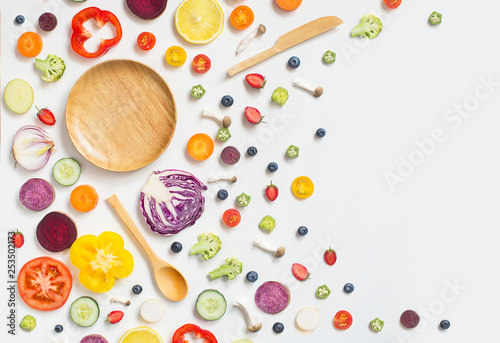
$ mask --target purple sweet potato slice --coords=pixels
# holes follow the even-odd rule
[[[102,336],[98,334],[94,334],[86,336],[79,342],[82,343],[109,343],[107,339]]]
[[[285,309],[288,305],[290,301],[290,294],[286,286],[278,282],[274,281],[269,281],[262,284],[257,290],[255,294],[255,303],[263,312],[273,314],[278,313]]]
[[[36,236],[37,234],[37,239],[40,245],[47,250],[53,252],[59,252],[69,248],[77,238],[77,230],[76,225],[72,219],[67,215],[61,212],[50,212],[41,220],[37,227]]]
[[[22,204],[28,209],[34,211],[39,211],[43,210],[52,204],[55,198],[55,192],[54,188],[51,183],[45,180],[38,178],[32,178],[25,182],[21,188],[19,194],[19,198]]]
[[[127,0],[127,4],[132,13],[133,13],[140,18],[148,20],[149,19],[153,19],[159,16],[163,13],[165,9],[167,4],[167,0]]]

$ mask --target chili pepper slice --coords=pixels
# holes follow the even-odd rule
[[[122,27],[117,17],[111,12],[94,7],[89,7],[79,12],[73,17],[72,24],[73,33],[71,39],[71,46],[76,53],[87,58],[95,58],[103,55],[111,48],[118,44],[122,37]],[[116,30],[116,37],[109,39],[101,39],[99,47],[96,51],[92,53],[87,51],[84,46],[84,43],[93,36],[89,31],[84,28],[84,23],[91,19],[94,19],[100,29],[108,22],[114,26]]]
[[[172,343],[184,343],[188,342],[185,337],[186,333],[191,333],[195,334],[197,338],[202,339],[204,343],[216,343],[218,342],[215,336],[209,331],[205,330],[194,324],[185,324],[176,330],[172,338]]]
[[[202,86],[203,85],[199,84],[194,86],[193,86],[191,91],[191,95],[196,98],[202,98],[206,91]]]
[[[324,53],[323,58],[324,62],[328,64],[335,62],[336,57],[336,53],[331,51],[332,50],[328,50]]]
[[[317,289],[316,295],[320,298],[325,299],[331,294],[331,290],[326,286],[328,285],[321,285],[323,286],[319,286]]]
[[[436,25],[441,23],[442,21],[442,14],[435,11],[430,15],[429,20],[432,23],[430,24]]]

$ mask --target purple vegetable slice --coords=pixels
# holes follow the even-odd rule
[[[86,336],[79,342],[82,343],[109,343],[107,339],[102,336],[98,334],[94,334]]]
[[[132,13],[133,13],[140,18],[147,20],[149,19],[153,19],[159,16],[163,13],[165,9],[167,4],[167,0],[127,0],[127,4]]]
[[[207,186],[192,174],[183,170],[170,169],[172,170],[154,171],[141,192],[140,199],[140,207],[145,220],[151,230],[161,235],[169,236],[173,235],[194,224],[204,211],[205,199],[201,192],[203,190],[207,190]]]
[[[72,219],[67,215],[61,212],[50,212],[38,224],[36,233],[38,242],[42,247],[51,252],[60,252],[71,247],[77,237],[77,230],[76,225]]]
[[[43,179],[37,178],[32,178],[25,182],[21,188],[19,194],[19,198],[21,203],[28,209],[34,211],[40,211],[45,209],[50,206],[53,202],[55,198],[55,192],[54,188],[51,183]]]
[[[221,154],[221,158],[223,162],[227,164],[232,165],[238,162],[240,158],[240,153],[236,147],[232,146],[227,146],[222,150]]]
[[[57,20],[56,16],[52,13],[48,12],[42,14],[39,18],[39,26],[42,30],[46,31],[50,31],[54,30],[57,25]]]
[[[400,321],[403,326],[407,328],[414,328],[419,324],[420,318],[418,314],[415,311],[411,310],[407,310],[402,313],[402,314],[400,318]]]
[[[279,313],[287,307],[290,301],[290,294],[286,286],[278,282],[274,281],[269,281],[262,284],[257,290],[255,294],[255,303],[263,312],[271,314]]]

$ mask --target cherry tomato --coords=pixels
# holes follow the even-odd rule
[[[254,14],[252,10],[247,6],[243,5],[237,7],[232,11],[230,16],[230,20],[233,26],[237,29],[242,30],[248,27],[253,23],[254,19]]]
[[[241,216],[239,212],[235,209],[229,209],[224,212],[223,216],[223,220],[226,225],[230,227],[234,227],[238,225],[239,224],[241,220]]]
[[[172,46],[167,49],[165,56],[166,60],[170,65],[175,66],[181,66],[185,63],[187,56],[186,52],[182,47],[176,46]]]
[[[340,330],[348,329],[352,324],[353,320],[352,315],[348,312],[344,310],[340,310],[342,311],[337,312],[334,318],[334,324],[337,329],[342,329]]]
[[[145,51],[150,50],[155,46],[156,42],[156,37],[150,32],[143,32],[138,36],[137,40],[137,44],[140,49],[145,50]]]
[[[314,189],[314,185],[311,179],[305,176],[300,176],[295,179],[292,184],[292,191],[296,197],[304,199],[310,197],[313,193]]]
[[[386,6],[391,9],[395,9],[395,8],[399,7],[402,1],[403,0],[384,0]]]
[[[199,54],[194,57],[192,65],[193,69],[196,73],[204,73],[208,71],[210,69],[211,65],[211,61],[207,56],[203,54]]]

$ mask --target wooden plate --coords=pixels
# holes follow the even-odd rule
[[[69,95],[66,106],[66,124],[69,136],[77,149],[88,161],[101,168],[113,171],[129,171],[141,168],[156,160],[168,146],[174,134],[177,118],[176,107],[172,92],[166,82],[156,71],[141,63],[130,60],[118,59],[103,62],[90,68],[76,82]]]

